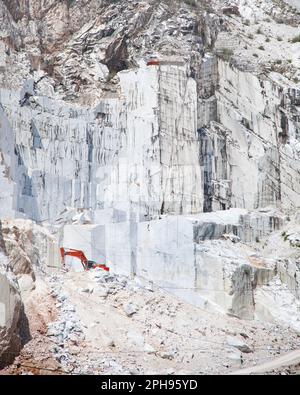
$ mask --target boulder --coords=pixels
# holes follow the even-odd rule
[[[173,360],[175,357],[175,353],[172,351],[166,351],[168,352],[163,352],[159,353],[160,357],[163,359]]]
[[[250,353],[254,351],[243,341],[236,337],[228,336],[227,339],[227,344],[232,347],[236,348],[242,352],[245,353]]]
[[[143,348],[145,344],[145,340],[144,336],[140,333],[136,331],[132,330],[129,330],[127,333],[127,339],[134,345],[138,347]]]
[[[24,301],[24,297],[26,297],[29,293],[35,289],[35,283],[31,275],[25,274],[18,278],[18,282],[19,288],[23,299]]]
[[[156,352],[155,348],[150,345],[151,344],[146,343],[144,346],[144,351],[148,354],[155,354]]]
[[[225,15],[229,15],[227,16],[232,15],[241,16],[239,9],[237,5],[230,5],[226,7],[223,7],[222,9],[222,13]]]
[[[0,369],[10,364],[19,353],[21,348],[20,325],[20,320],[22,308],[21,298],[18,287],[11,274],[0,270]]]
[[[138,311],[137,307],[133,304],[132,303],[128,303],[123,306],[124,311],[128,317],[130,317],[134,315]]]

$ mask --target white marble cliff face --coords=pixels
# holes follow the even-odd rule
[[[208,209],[217,209],[235,207],[254,209],[260,207],[270,206],[294,209],[300,205],[299,174],[299,162],[298,107],[293,103],[294,91],[286,81],[280,83],[276,78],[276,74],[261,78],[248,72],[242,72],[223,61],[219,61],[219,88],[216,92],[217,106],[217,113],[216,122],[211,122],[210,127],[201,129],[201,140],[202,162],[204,166],[205,204]]]
[[[53,0],[49,9],[35,0],[0,2],[0,14],[3,30],[0,42],[1,124],[0,150],[2,158],[0,165],[1,198],[4,216],[20,215],[37,220],[54,223],[70,208],[92,210],[95,219],[99,209],[114,208],[126,214],[131,211],[139,219],[150,219],[160,214],[191,214],[234,207],[251,209],[272,206],[289,209],[299,207],[299,121],[297,92],[290,80],[277,73],[265,72],[263,60],[260,70],[253,59],[246,66],[241,62],[246,56],[232,62],[222,60],[216,55],[222,47],[245,52],[239,19],[232,24],[232,18],[224,16],[222,1],[213,1],[209,12],[198,3],[199,13],[186,5],[170,5],[153,1],[108,3],[93,1],[84,6],[86,14],[80,18],[82,0],[77,0],[70,5]],[[238,3],[242,28],[244,19],[257,20],[263,25],[267,16],[277,19],[279,6],[267,0],[261,4],[255,0]],[[146,66],[144,60],[152,50],[164,60],[160,66]],[[51,33],[49,29],[54,20],[65,21],[57,24]],[[291,11],[283,10],[288,22]],[[40,48],[35,32],[43,44]],[[73,100],[82,104],[69,104]],[[87,101],[94,104],[84,106]],[[215,47],[215,52],[207,50]]]
[[[4,217],[10,217],[13,211],[38,221],[55,222],[67,207],[97,210],[105,208],[115,208],[127,212],[131,210],[136,213],[137,217],[147,219],[160,214],[190,214],[233,207],[252,209],[270,206],[294,209],[300,205],[299,177],[300,171],[297,117],[291,110],[292,89],[284,88],[275,80],[270,78],[262,81],[252,74],[239,71],[220,60],[219,65],[219,88],[217,92],[217,119],[197,131],[197,91],[195,81],[187,77],[185,67],[173,65],[147,66],[143,63],[137,69],[120,73],[120,92],[108,95],[93,109],[76,107],[35,95],[34,90],[29,81],[21,94],[21,102],[19,95],[7,90],[1,90],[1,176]]]
[[[126,211],[131,205],[138,215],[152,216],[162,213],[196,213],[202,210],[201,170],[199,160],[199,145],[196,126],[197,110],[196,83],[187,77],[185,67],[171,66],[147,67],[144,63],[139,69],[120,73],[121,92],[103,100],[93,109],[73,107],[44,97],[35,96],[33,85],[29,80],[20,95],[1,89],[1,148],[4,168],[1,182],[11,186],[7,188],[8,197],[0,196],[6,200],[7,208],[37,221],[55,222],[66,207],[71,207],[96,210],[111,207]],[[13,199],[13,190],[17,190]]]

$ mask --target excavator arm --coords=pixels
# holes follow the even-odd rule
[[[63,263],[65,266],[65,256],[70,256],[78,258],[81,262],[84,269],[85,270],[87,270],[88,266],[88,261],[83,251],[72,249],[66,249],[62,247],[60,250]]]

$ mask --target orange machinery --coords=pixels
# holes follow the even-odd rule
[[[153,55],[151,56],[150,56],[147,62],[147,66],[158,66],[160,65],[160,61],[159,61],[158,57],[157,57]]]
[[[78,258],[81,262],[84,269],[85,270],[87,271],[91,269],[100,268],[105,271],[109,272],[110,269],[104,264],[97,264],[96,262],[88,260],[85,255],[83,251],[79,250],[61,247],[60,249],[63,265],[65,265],[65,258],[66,256],[70,256]]]

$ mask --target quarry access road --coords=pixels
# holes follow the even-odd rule
[[[285,367],[293,365],[300,363],[300,349],[288,353],[274,359],[268,362],[266,362],[260,365],[252,367],[239,370],[229,373],[231,375],[241,375],[260,374],[268,372],[278,368]]]

